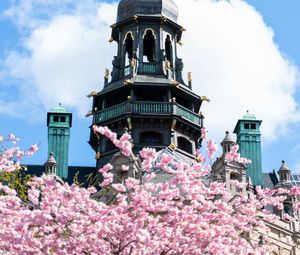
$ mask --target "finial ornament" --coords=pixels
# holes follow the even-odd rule
[[[206,96],[202,96],[199,98],[203,101],[210,102],[211,100]]]
[[[192,73],[190,72],[188,72],[188,81],[191,82],[192,82]]]
[[[87,98],[93,97],[97,95],[97,92],[94,91],[92,92],[86,96],[89,97]]]
[[[172,150],[176,150],[177,146],[173,143],[169,145],[169,148]]]
[[[228,135],[231,133],[228,131],[226,131],[225,134]]]
[[[101,153],[99,152],[98,151],[95,157],[96,161],[97,160],[101,159]]]
[[[94,112],[90,111],[84,116],[87,117],[92,116],[94,114],[92,113]]]
[[[107,79],[109,78],[109,73],[110,73],[109,69],[106,68],[105,71],[104,78]]]

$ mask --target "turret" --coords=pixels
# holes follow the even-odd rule
[[[70,113],[63,107],[59,103],[59,105],[51,110],[47,115],[48,137],[48,154],[53,152],[56,158],[57,164],[57,170],[56,174],[63,179],[66,179],[68,176],[68,158],[70,134],[70,129],[72,126],[72,114]]]
[[[45,162],[44,167],[44,173],[47,175],[51,175],[56,176],[57,168],[57,163],[54,157],[54,153],[51,152],[47,161]]]
[[[262,186],[262,166],[261,143],[261,139],[260,126],[262,122],[261,120],[257,120],[255,116],[247,111],[247,114],[241,119],[237,123],[234,132],[237,136],[237,143],[239,146],[241,157],[249,159],[253,162],[247,166],[247,177],[250,177],[252,182],[254,186]]]
[[[201,129],[203,125],[203,116],[200,110],[203,101],[207,101],[208,97],[200,97],[191,90],[191,72],[188,77],[189,84],[185,83],[182,76],[183,62],[177,55],[177,47],[182,44],[181,39],[184,29],[181,25],[177,24],[178,10],[173,0],[122,0],[119,4],[117,22],[111,26],[112,30],[110,42],[117,43],[117,53],[113,60],[113,67],[110,81],[105,78],[104,87],[100,92],[88,94],[94,99],[92,109],[87,116],[93,115],[93,125],[107,126],[121,136],[125,129],[131,134],[134,145],[134,154],[144,147],[152,147],[160,150],[170,146],[173,150],[190,159],[194,159],[196,151],[201,142]],[[92,130],[89,143],[95,152],[97,163],[97,168],[110,161],[113,156],[118,150],[106,137],[96,137]]]

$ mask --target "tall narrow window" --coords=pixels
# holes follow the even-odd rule
[[[130,61],[133,57],[133,38],[131,32],[127,33],[125,42],[126,54],[126,61],[128,58],[128,62],[130,62]]]
[[[148,62],[154,62],[155,60],[155,38],[153,34],[152,30],[148,29],[147,31],[146,29],[146,33],[144,37],[143,46],[143,50],[144,50],[143,54],[147,59]]]
[[[169,62],[170,60],[171,66],[173,61],[173,60],[172,56],[173,58],[172,50],[173,52],[172,47],[172,43],[169,35],[167,35],[167,37],[165,41],[165,47],[166,57]]]

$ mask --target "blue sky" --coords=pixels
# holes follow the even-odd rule
[[[180,23],[188,29],[183,38],[186,42],[182,48],[182,56],[185,62],[186,71],[192,70],[194,74],[193,85],[196,92],[211,97],[213,101],[204,107],[210,138],[220,141],[226,130],[232,131],[238,118],[242,116],[248,109],[263,121],[263,167],[266,172],[280,166],[281,159],[285,159],[290,167],[295,171],[300,171],[300,133],[298,105],[300,101],[298,75],[300,68],[300,37],[299,32],[300,17],[297,12],[300,8],[300,2],[296,0],[250,0],[246,1],[234,0],[230,1],[190,0],[177,0],[181,16]],[[115,21],[116,5],[109,2],[90,0],[51,0],[47,1],[33,0],[2,0],[0,7],[0,136],[13,132],[21,138],[21,146],[26,148],[35,143],[40,144],[40,151],[27,163],[43,164],[47,157],[47,141],[46,112],[60,102],[74,113],[74,117],[70,147],[70,165],[94,165],[94,155],[88,144],[90,120],[83,117],[91,105],[91,101],[85,97],[91,90],[101,90],[104,68],[109,67],[117,46],[107,44],[109,36],[109,25]]]

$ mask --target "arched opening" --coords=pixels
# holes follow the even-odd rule
[[[166,58],[170,63],[172,67],[173,60],[173,56],[172,51],[173,53],[171,38],[170,40],[170,35],[167,35],[167,37],[165,41],[165,46]]]
[[[145,56],[148,63],[149,62],[154,62],[155,60],[155,37],[152,30],[148,29],[145,34],[144,36],[143,45],[143,56]]]
[[[126,54],[125,61],[125,65],[129,65],[130,61],[133,57],[133,37],[131,32],[127,33],[125,41],[125,48]]]
[[[178,148],[190,154],[193,154],[193,150],[192,143],[187,139],[183,137],[179,137],[177,140],[178,146]]]
[[[149,131],[151,132],[142,132],[140,135],[140,143],[144,145],[148,145],[159,146],[163,145],[163,135],[161,133],[155,132]]]

